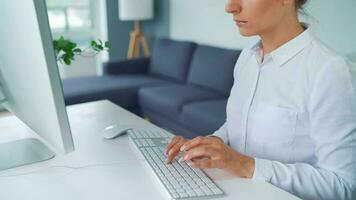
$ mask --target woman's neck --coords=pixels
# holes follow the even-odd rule
[[[284,20],[286,21],[273,28],[273,30],[266,31],[266,33],[260,35],[262,42],[263,55],[265,55],[280,47],[281,46],[296,37],[304,31],[304,27],[300,24],[298,20],[294,20]]]

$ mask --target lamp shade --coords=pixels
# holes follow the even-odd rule
[[[153,0],[119,0],[119,19],[123,21],[144,20],[152,19],[153,17]]]

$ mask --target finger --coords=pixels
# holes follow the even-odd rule
[[[211,136],[207,136],[213,139],[216,139],[220,141],[218,142],[224,143],[224,140],[223,139],[219,137],[214,135],[209,135]]]
[[[210,157],[208,158],[215,156],[218,152],[213,148],[207,145],[203,145],[196,147],[192,148],[186,152],[183,158],[184,161],[190,160],[201,157]]]
[[[177,143],[184,138],[180,136],[176,136],[174,137],[173,137],[171,141],[167,146],[165,152],[166,156],[167,155],[170,149]]]
[[[180,152],[180,148],[185,142],[186,141],[182,140],[177,143],[169,150],[166,161],[167,165],[169,163],[171,163],[171,162],[179,153]]]
[[[182,145],[181,151],[186,151],[190,150],[190,149],[203,144],[209,144],[213,142],[214,140],[215,139],[211,140],[211,138],[200,136],[197,137],[185,143],[183,147]]]
[[[168,151],[179,141],[180,137],[178,136],[176,136],[172,138],[170,142],[166,147],[165,155],[166,154],[168,154]]]

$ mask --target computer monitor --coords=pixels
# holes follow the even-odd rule
[[[0,9],[0,86],[5,97],[0,99],[4,101],[3,105],[36,133],[39,137],[29,138],[0,144],[0,170],[11,168],[45,160],[52,158],[56,153],[65,154],[74,151],[74,146],[71,133],[64,101],[62,88],[58,68],[52,43],[52,37],[49,25],[45,0],[7,0],[1,2]]]

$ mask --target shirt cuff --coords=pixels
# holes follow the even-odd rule
[[[268,182],[270,182],[271,179],[273,174],[272,171],[273,173],[272,161],[263,159],[255,158],[254,157],[255,161],[255,168],[254,173],[252,179],[254,180],[258,180]]]

